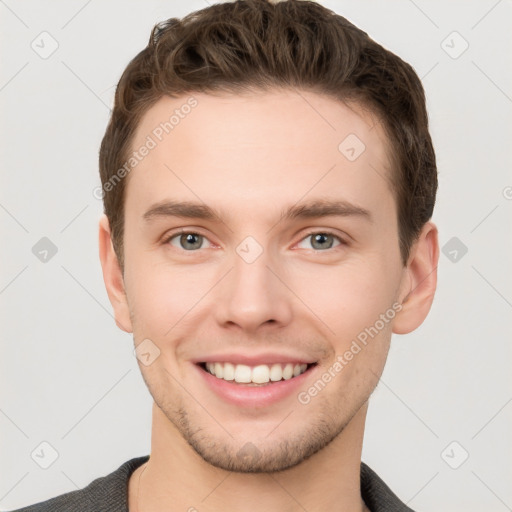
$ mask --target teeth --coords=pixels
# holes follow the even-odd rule
[[[214,368],[214,374],[220,378],[222,378],[224,373],[223,365],[222,365],[219,363],[215,363]]]
[[[239,383],[247,383],[251,382],[251,369],[249,366],[243,365],[237,365],[235,369],[235,381]]]
[[[235,374],[235,369],[233,364],[229,363],[225,363],[223,366],[223,379],[229,381],[234,380]],[[219,375],[215,373],[216,376]]]
[[[282,379],[282,368],[280,364],[273,364],[271,368],[270,369],[270,380],[273,381],[278,381]]]
[[[307,368],[307,364],[294,364],[289,363],[266,365],[265,364],[252,367],[241,364],[235,365],[228,363],[214,362],[216,363],[206,363],[206,369],[213,375],[219,378],[229,381],[235,381],[238,383],[244,383],[265,384],[271,381],[276,382],[282,380],[287,380],[300,375],[305,372]]]
[[[252,382],[261,384],[262,383],[268,383],[270,379],[270,370],[268,366],[266,365],[261,365],[254,367],[252,370]]]
[[[286,365],[283,370],[283,378],[284,380],[288,380],[292,378],[293,374],[293,365],[291,364],[286,364]]]

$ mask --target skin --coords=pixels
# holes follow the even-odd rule
[[[129,174],[126,195],[125,232],[125,267],[123,276],[111,242],[108,219],[103,215],[99,228],[100,255],[104,279],[118,327],[132,334],[136,345],[149,338],[161,352],[151,365],[138,364],[154,401],[150,462],[134,472],[129,483],[129,511],[171,510],[236,511],[253,502],[268,511],[366,510],[358,483],[367,402],[383,370],[392,333],[405,334],[417,328],[428,314],[435,293],[439,252],[436,226],[428,221],[413,246],[406,267],[402,264],[399,251],[396,203],[390,186],[389,143],[375,116],[363,110],[308,91],[274,90],[236,95],[193,94],[199,103]],[[219,397],[198,377],[193,361],[216,352],[300,354],[318,362],[301,389],[306,391],[350,346],[353,340],[396,303],[403,307],[308,405],[300,404],[296,393],[267,407],[249,409],[234,406]],[[289,219],[281,217],[286,208],[315,201],[345,201],[369,211],[369,215],[335,215]],[[204,204],[218,211],[220,218],[154,217],[150,223],[142,215],[154,205],[168,200]],[[162,98],[142,117],[132,147],[139,148],[151,132],[188,98]],[[337,148],[348,134],[356,134],[367,149],[352,163]],[[264,252],[250,265],[235,250],[248,235],[254,238]],[[187,250],[180,245],[180,236],[167,240],[181,230],[205,236],[199,249]],[[250,441],[259,456],[248,461],[237,454]],[[315,247],[310,232],[334,234]]]

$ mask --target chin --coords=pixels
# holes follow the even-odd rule
[[[272,473],[288,470],[304,462],[329,445],[344,429],[349,422],[352,416],[347,420],[340,423],[333,421],[333,414],[323,414],[315,421],[311,421],[306,426],[303,421],[296,431],[287,434],[272,432],[266,437],[258,437],[256,432],[245,435],[242,442],[223,431],[215,435],[207,434],[208,428],[192,428],[198,422],[191,422],[187,412],[182,408],[174,418],[169,418],[179,430],[183,438],[204,461],[213,466],[227,471],[239,473]],[[293,421],[291,413],[289,422]]]

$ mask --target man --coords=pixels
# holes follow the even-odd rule
[[[405,334],[417,328],[428,314],[435,293],[438,253],[437,228],[430,222],[437,186],[435,156],[429,133],[423,88],[412,68],[340,16],[311,1],[245,0],[214,5],[179,20],[173,18],[155,27],[147,47],[131,61],[118,84],[113,112],[99,154],[105,213],[99,225],[100,256],[104,280],[119,328],[133,334],[140,370],[154,400],[151,455],[130,460],[110,475],[98,479],[85,488],[21,510],[28,511],[224,511],[263,509],[267,511],[410,511],[360,458],[368,400],[383,371],[392,333]]]

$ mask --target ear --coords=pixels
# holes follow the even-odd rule
[[[408,264],[405,268],[401,286],[402,308],[395,318],[392,331],[397,334],[406,334],[413,331],[421,325],[427,316],[432,304],[437,284],[437,269],[439,256],[438,233],[437,227],[431,222],[427,222],[421,231],[417,240],[411,248]]]
[[[103,214],[99,222],[99,253],[102,269],[103,277],[109,299],[112,305],[117,326],[124,331],[130,333],[132,332],[132,327],[127,299],[125,291],[124,282],[118,259],[111,240],[111,233],[109,223],[107,216]]]

